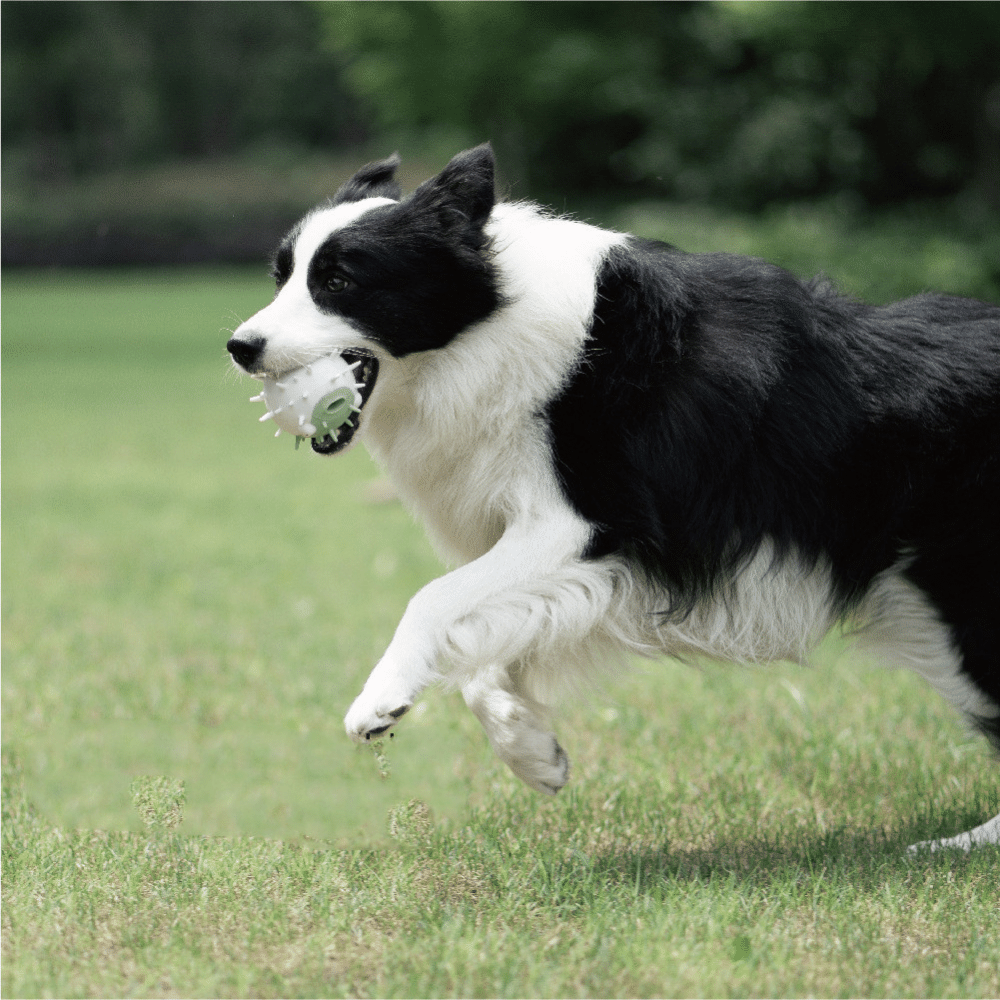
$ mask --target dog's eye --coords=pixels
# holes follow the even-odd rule
[[[325,288],[329,293],[338,294],[344,292],[351,284],[350,280],[340,274],[334,274],[327,278],[325,282]]]

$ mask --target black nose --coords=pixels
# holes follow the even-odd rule
[[[238,339],[234,337],[227,342],[227,349],[236,363],[248,371],[252,371],[263,354],[266,341],[260,337],[252,337],[245,339]]]

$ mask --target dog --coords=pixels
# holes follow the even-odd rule
[[[363,399],[356,423],[311,442],[314,451],[332,456],[363,440],[452,569],[413,596],[389,645],[345,717],[347,733],[362,743],[391,730],[430,684],[443,680],[458,686],[498,755],[528,786],[554,794],[568,781],[569,762],[550,726],[549,707],[564,689],[588,682],[623,657],[665,655],[745,662],[806,661],[811,649],[839,622],[888,660],[919,673],[1000,749],[1000,306],[928,293],[881,307],[840,296],[824,279],[806,282],[764,261],[728,253],[692,253],[552,214],[533,203],[496,201],[493,151],[487,143],[461,153],[405,199],[395,178],[399,155],[367,165],[290,231],[273,256],[276,298],[234,332],[226,347],[238,368],[256,377],[277,376],[336,352],[357,366]],[[1000,843],[1000,818],[933,847]]]

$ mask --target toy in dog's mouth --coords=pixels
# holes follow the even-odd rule
[[[284,431],[295,436],[297,448],[303,439],[310,438],[313,451],[330,456],[347,447],[360,426],[361,413],[373,390],[378,374],[378,359],[370,353],[354,350],[347,350],[320,359],[276,377],[267,375],[254,376],[263,383],[262,393],[250,401],[263,401],[269,408],[260,421],[273,420],[277,426],[276,436]]]
[[[332,429],[321,437],[313,436],[311,442],[312,449],[319,454],[331,455],[340,451],[348,445],[360,426],[361,412],[373,391],[378,374],[379,363],[375,355],[353,351],[344,351],[340,356],[353,372],[355,383],[354,390],[359,398],[356,402],[356,409],[352,410],[353,416],[337,427]]]

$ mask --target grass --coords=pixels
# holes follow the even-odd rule
[[[125,279],[88,274],[7,279],[5,302],[5,740],[24,745],[26,773],[37,776],[36,804],[57,822],[96,827],[124,825],[131,810],[120,767],[139,774],[204,769],[205,780],[189,781],[188,821],[197,831],[214,834],[307,832],[318,837],[380,833],[389,792],[376,790],[373,815],[337,792],[351,776],[367,782],[374,766],[370,757],[352,754],[343,743],[342,707],[387,642],[409,595],[438,570],[426,544],[401,509],[364,503],[364,487],[377,472],[361,452],[334,466],[273,438],[254,418],[264,411],[248,403],[254,385],[227,375],[222,328],[268,299],[267,279],[238,273],[176,276],[144,272]],[[426,716],[428,738],[444,757],[464,736]],[[457,786],[451,775],[424,778],[401,760],[397,767],[427,793]],[[287,769],[296,770],[297,794],[288,796]]]
[[[3,996],[560,996],[743,995],[996,996],[1000,991],[997,850],[909,859],[904,844],[969,827],[997,811],[997,774],[984,746],[918,678],[857,663],[831,638],[813,671],[780,664],[766,670],[646,664],[591,703],[565,706],[558,732],[575,765],[570,785],[552,801],[525,790],[496,763],[458,696],[432,691],[378,758],[347,743],[340,720],[415,589],[440,571],[420,532],[396,504],[376,502],[375,469],[360,451],[327,463],[258,426],[249,385],[226,374],[224,333],[269,298],[263,272],[220,271],[14,274],[4,277],[3,624]],[[838,232],[817,229],[815,271],[831,256],[860,285],[868,278]],[[909,269],[894,279],[912,291],[928,283],[921,255],[898,253]],[[768,256],[775,234],[763,227],[754,246]]]

